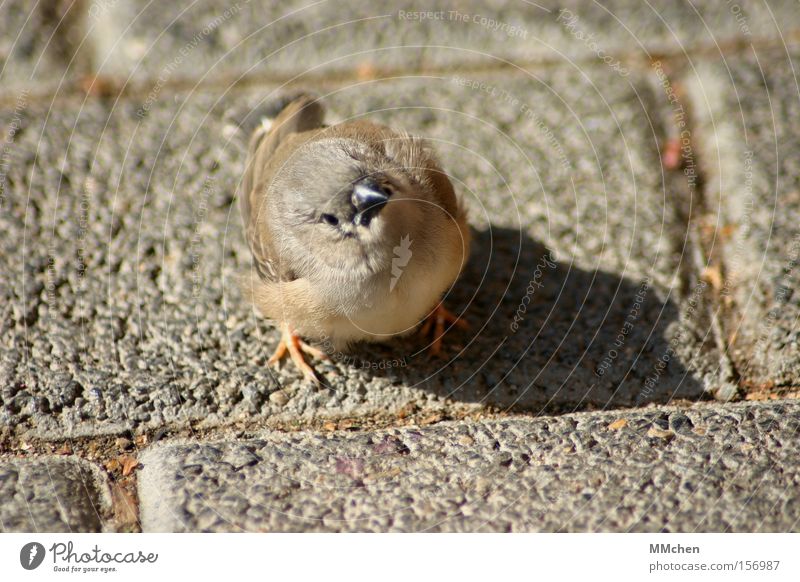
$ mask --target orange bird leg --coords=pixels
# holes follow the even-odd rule
[[[433,329],[433,337],[430,349],[431,355],[437,356],[441,355],[442,341],[445,331],[445,327],[449,324],[466,330],[470,327],[467,322],[451,312],[440,302],[423,323],[419,331],[419,334],[426,337],[430,335]]]
[[[328,360],[329,358],[323,351],[308,344],[301,339],[291,328],[288,323],[282,323],[280,328],[281,330],[281,339],[273,354],[268,361],[268,365],[276,365],[288,352],[292,360],[302,373],[305,379],[319,385],[320,381],[313,369],[306,361],[303,353],[321,360]]]

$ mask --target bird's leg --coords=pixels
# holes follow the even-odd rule
[[[433,329],[433,337],[430,349],[430,354],[436,356],[440,355],[442,346],[442,339],[445,332],[445,325],[450,324],[456,326],[462,329],[469,329],[468,323],[451,312],[440,302],[426,319],[419,331],[420,335],[428,337]]]
[[[281,323],[281,339],[273,354],[268,361],[268,365],[273,365],[280,361],[285,355],[288,352],[293,362],[300,370],[303,374],[304,378],[319,385],[320,381],[313,369],[305,360],[303,352],[318,359],[326,360],[330,359],[323,351],[308,344],[301,339],[292,329],[288,323]]]

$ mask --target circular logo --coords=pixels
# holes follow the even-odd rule
[[[33,570],[40,566],[45,557],[45,549],[43,545],[37,542],[30,542],[23,546],[20,552],[20,562],[23,568],[27,570]]]

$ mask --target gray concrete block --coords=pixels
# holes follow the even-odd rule
[[[708,178],[706,223],[712,232],[708,237],[714,253],[721,258],[724,278],[720,292],[725,312],[728,345],[744,385],[755,393],[777,390],[795,393],[800,380],[800,296],[796,291],[800,277],[800,230],[797,219],[800,208],[800,167],[797,156],[800,145],[800,109],[795,72],[800,61],[800,51],[795,47],[748,51],[735,60],[709,62],[698,65],[696,75],[688,73],[686,78],[698,123],[700,154]]]
[[[102,473],[89,463],[74,457],[39,457],[28,459],[0,458],[0,497],[3,501],[0,505],[0,528],[4,532],[102,532],[104,518],[108,517],[111,510],[111,500],[109,491]]]
[[[410,428],[358,433],[269,433],[254,440],[170,443],[150,448],[143,454],[139,485],[143,531],[634,531],[797,531],[800,518],[797,457],[800,404],[789,403],[717,406],[685,410],[670,408],[621,413],[584,413],[565,416],[448,423],[421,429]]]
[[[714,380],[716,357],[705,338],[708,332],[684,275],[686,226],[674,208],[681,196],[662,184],[658,146],[664,131],[651,113],[655,98],[648,82],[636,75],[622,81],[598,67],[579,72],[560,68],[544,74],[404,78],[342,88],[324,96],[335,120],[361,115],[431,137],[470,208],[477,234],[469,267],[446,301],[451,308],[464,312],[471,331],[450,333],[446,360],[429,359],[416,338],[356,350],[355,357],[333,353],[333,363],[318,366],[329,387],[321,390],[304,383],[289,365],[275,372],[265,367],[277,335],[244,304],[236,278],[251,266],[233,199],[244,161],[245,133],[238,124],[253,124],[253,112],[275,95],[269,90],[184,92],[146,105],[136,98],[111,102],[64,99],[45,124],[46,105],[35,104],[22,114],[4,190],[9,211],[0,215],[3,230],[0,289],[7,307],[0,321],[3,422],[51,439],[197,422],[210,426],[242,421],[281,422],[392,413],[406,406],[449,414],[487,404],[514,410],[628,405],[699,397]]]
[[[150,79],[156,86],[164,80],[183,81],[204,77],[233,81],[243,75],[261,77],[353,73],[368,76],[371,68],[410,69],[464,65],[500,66],[504,62],[528,63],[545,61],[602,63],[604,59],[623,70],[629,57],[646,59],[665,52],[680,53],[699,45],[714,48],[798,28],[800,24],[795,4],[787,1],[765,3],[749,0],[734,4],[677,2],[666,0],[646,3],[618,0],[601,4],[577,0],[530,2],[445,2],[428,9],[410,1],[377,2],[366,0],[346,3],[297,1],[277,4],[265,0],[221,2],[176,2],[166,6],[148,5],[146,1],[112,3],[96,0],[91,9],[96,16],[88,30],[98,71],[126,79]]]

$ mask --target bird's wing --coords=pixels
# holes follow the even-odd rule
[[[323,124],[324,109],[312,96],[301,95],[286,106],[268,127],[265,123],[256,129],[250,139],[246,167],[239,194],[240,206],[247,241],[255,262],[256,269],[260,277],[266,281],[276,281],[284,278],[275,265],[273,247],[270,234],[265,227],[266,200],[268,183],[264,178],[263,172],[269,160],[281,144],[291,135],[320,128]]]

